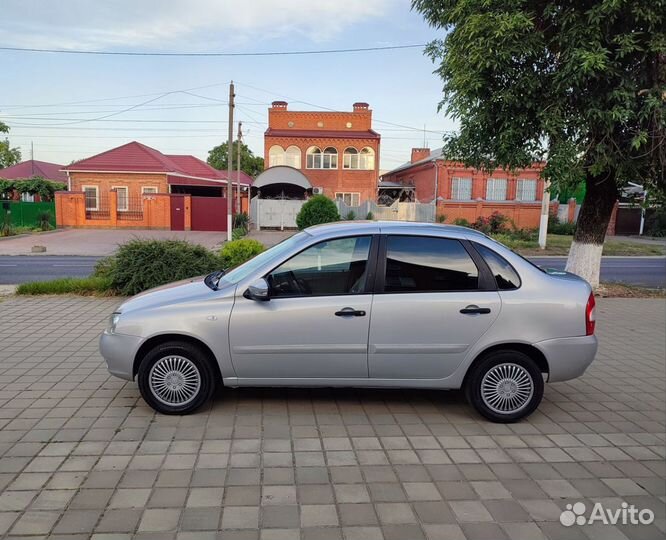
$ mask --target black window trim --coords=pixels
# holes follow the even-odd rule
[[[498,292],[511,291],[519,290],[522,286],[523,281],[521,275],[511,263],[506,258],[490,247],[471,240],[470,244],[471,248],[483,262],[483,264],[487,267],[489,272],[492,279],[495,283],[496,289]],[[495,277],[493,273],[485,259],[481,254],[476,248],[477,245],[480,245],[485,248],[493,252],[497,256],[501,259],[505,261],[517,276],[519,281],[519,286],[507,289],[502,289],[497,285]],[[530,264],[534,265],[535,264],[525,258]]]
[[[463,292],[468,293],[497,291],[497,285],[494,277],[485,261],[473,247],[469,241],[465,239],[450,237],[446,236],[402,233],[393,233],[389,234],[382,234],[379,244],[379,249],[374,282],[374,294],[417,294],[426,293],[439,294],[458,293]],[[387,255],[387,241],[389,236],[428,238],[444,240],[452,240],[460,242],[479,272],[478,284],[478,288],[474,289],[447,290],[447,291],[434,290],[430,291],[425,290],[421,291],[384,291]]]
[[[366,234],[352,234],[341,236],[322,239],[312,244],[310,244],[288,258],[283,260],[278,264],[265,273],[262,277],[265,279],[275,270],[284,264],[305,251],[321,243],[350,238],[370,237],[371,242],[368,254],[367,266],[367,275],[363,290],[359,292],[355,292],[331,294],[299,294],[283,296],[270,297],[271,300],[278,300],[302,298],[315,298],[355,296],[373,294],[373,287],[378,259],[379,243],[379,234],[374,233]]]

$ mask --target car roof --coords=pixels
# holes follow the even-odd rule
[[[419,222],[391,221],[352,220],[327,223],[310,227],[304,230],[315,237],[342,234],[349,234],[364,233],[369,234],[388,233],[434,235],[440,235],[453,234],[457,236],[467,236],[486,237],[483,233],[470,228],[454,225]]]

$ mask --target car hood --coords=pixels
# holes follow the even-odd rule
[[[204,282],[204,276],[200,276],[167,284],[145,291],[134,296],[122,304],[118,309],[121,313],[126,313],[143,309],[161,307],[178,303],[208,299],[214,294],[219,296],[224,294],[224,292],[232,290],[235,286],[231,285],[213,292]]]

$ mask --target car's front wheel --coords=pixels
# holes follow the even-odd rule
[[[147,403],[157,411],[166,414],[187,414],[193,412],[210,399],[215,387],[215,377],[208,358],[202,350],[194,345],[186,342],[173,341],[158,345],[148,352],[140,363],[138,371],[138,385],[142,396]]]
[[[522,352],[511,350],[503,350],[490,353],[474,366],[468,377],[465,390],[468,401],[481,414],[492,421],[506,423],[517,421],[530,415],[539,405],[543,397],[544,385],[543,377],[539,368],[532,358]]]

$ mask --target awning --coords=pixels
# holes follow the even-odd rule
[[[281,184],[292,184],[308,190],[312,187],[307,177],[301,172],[293,167],[281,165],[268,168],[258,176],[253,183],[251,187],[260,188],[270,185]]]

